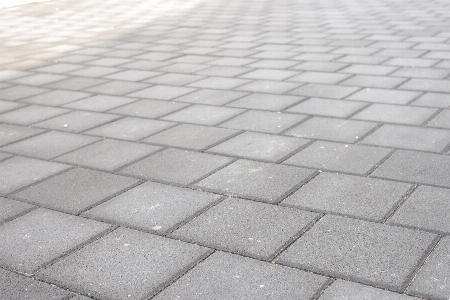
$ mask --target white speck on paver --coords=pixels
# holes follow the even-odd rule
[[[155,226],[151,228],[154,230],[159,230],[163,227],[161,226]]]

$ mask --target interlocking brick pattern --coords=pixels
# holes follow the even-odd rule
[[[450,298],[450,175],[450,0],[410,1],[210,0],[133,0],[127,1],[57,0],[0,9],[0,266],[0,299],[110,300],[115,299],[358,299],[433,300]]]

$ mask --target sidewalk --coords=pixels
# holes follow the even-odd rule
[[[84,300],[91,299],[320,299],[381,300],[450,299],[450,1],[346,1],[285,0],[281,1],[203,0],[133,1],[58,0],[0,9],[0,299]]]

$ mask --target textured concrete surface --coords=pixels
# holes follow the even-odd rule
[[[110,300],[115,299],[399,299],[450,299],[450,220],[450,0],[411,1],[213,0],[133,0],[129,1],[55,0],[0,9],[0,266],[0,299]]]

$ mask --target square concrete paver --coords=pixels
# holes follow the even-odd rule
[[[0,207],[2,207],[2,210],[0,212],[0,223],[1,223],[8,220],[13,218],[18,215],[27,211],[33,208],[34,206],[29,204],[9,199],[1,197],[0,198]]]
[[[319,216],[319,214],[283,207],[274,208],[269,204],[234,198],[228,198],[202,214],[172,233],[173,237],[207,246],[250,256],[265,260],[269,260],[294,239]]]
[[[203,192],[151,182],[147,182],[105,202],[91,209],[83,214],[83,216],[100,220],[137,228],[142,230],[151,231],[162,234],[166,234],[184,222],[218,201],[221,196]]]
[[[136,179],[95,171],[77,168],[51,178],[17,193],[13,196],[38,205],[73,214],[78,214],[82,211],[100,202],[106,198],[113,196],[130,187],[138,182]]]
[[[133,164],[120,171],[121,174],[130,175],[163,182],[181,185],[188,185],[197,180],[222,167],[232,161],[231,158],[215,155],[197,152],[175,149],[166,149]]]
[[[285,199],[282,203],[284,205],[322,212],[346,215],[381,222],[390,215],[396,206],[411,187],[410,184],[401,183],[347,175],[328,173],[321,173],[302,187],[292,195]]]
[[[433,234],[342,217],[326,215],[299,239],[280,255],[276,261],[282,264],[368,284],[401,292],[406,288],[414,273],[419,267],[429,250],[435,244],[437,236]]]
[[[218,299],[228,300],[243,299],[292,299],[296,298],[307,299],[314,299],[327,282],[329,278],[269,263],[222,252],[216,252],[153,299],[157,300],[181,298],[201,300]]]
[[[147,155],[162,149],[159,147],[123,141],[104,139],[103,140],[59,157],[56,160],[61,162],[109,171],[113,171]]]
[[[195,245],[132,230],[120,228],[111,233],[75,252],[40,272],[37,278],[102,299],[140,299],[149,298],[169,283],[175,277],[181,275],[209,253],[208,249]]]
[[[450,264],[450,237],[443,237],[439,243],[418,273],[411,285],[407,291],[409,294],[434,299],[447,299],[450,292],[450,271],[448,267]]]
[[[195,187],[203,188],[210,191],[222,193],[233,196],[255,199],[266,202],[273,203],[281,201],[287,195],[309,178],[314,172],[306,169],[274,164],[243,160],[238,160],[197,183]]]
[[[108,229],[109,225],[102,223],[45,209],[40,208],[0,226],[0,236],[3,242],[0,246],[0,265],[18,272],[29,274],[33,274],[42,266],[65,253]]]
[[[301,147],[306,145],[309,141],[304,139],[259,133],[245,132],[224,142],[207,150],[208,152],[213,153],[245,158],[260,160],[270,162],[276,162],[282,160],[293,152]]]

